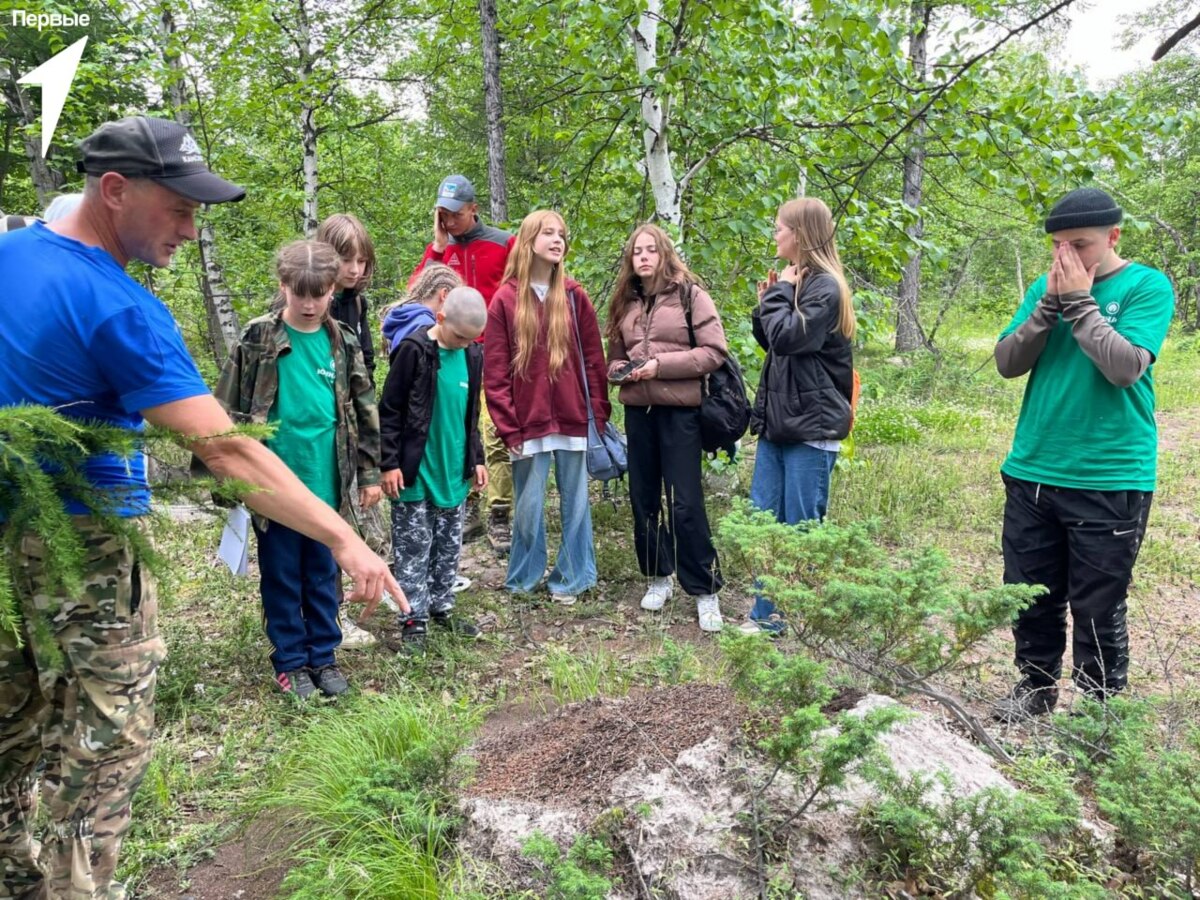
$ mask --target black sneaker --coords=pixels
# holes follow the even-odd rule
[[[430,617],[431,623],[438,627],[460,636],[474,639],[482,636],[479,629],[471,620],[455,615],[450,611],[443,613],[433,612]]]
[[[1047,715],[1053,711],[1058,701],[1058,688],[1054,685],[1037,685],[1024,677],[1012,690],[1008,696],[994,704],[992,716],[995,720],[1009,724],[1013,724],[1038,716]]]
[[[490,510],[487,528],[487,537],[495,553],[500,556],[505,556],[510,552],[512,536],[509,510],[507,506],[495,505]]]
[[[471,543],[483,537],[487,531],[486,527],[482,519],[480,508],[480,501],[476,498],[470,498],[467,503],[466,513],[463,526],[462,539],[463,543]]]
[[[298,669],[292,671],[277,673],[276,682],[282,692],[288,694],[301,701],[307,700],[317,689],[312,680],[307,669]]]
[[[312,669],[312,674],[315,680],[317,688],[327,697],[336,697],[345,693],[349,688],[348,682],[335,663]]]
[[[419,620],[408,620],[403,623],[401,634],[401,641],[397,652],[409,656],[422,656],[426,653],[427,633],[426,624]]]

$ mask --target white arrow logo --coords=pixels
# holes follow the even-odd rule
[[[18,84],[28,84],[42,86],[42,133],[41,154],[44,158],[52,140],[64,105],[88,40],[85,36],[18,80]]]

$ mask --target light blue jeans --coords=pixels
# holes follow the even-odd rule
[[[561,545],[547,583],[551,592],[576,595],[596,585],[597,577],[588,491],[588,478],[585,452],[556,450],[513,461],[514,502],[512,518],[512,541],[505,587],[510,592],[530,592],[536,588],[546,568],[548,554],[544,510],[546,487],[552,460],[560,501]]]
[[[779,522],[793,525],[805,521],[822,520],[827,512],[832,471],[838,455],[836,451],[826,451],[804,444],[778,444],[761,438],[758,442],[749,500],[759,510],[773,513]],[[768,621],[776,610],[775,603],[757,594],[749,617],[770,630],[780,630],[781,623]]]

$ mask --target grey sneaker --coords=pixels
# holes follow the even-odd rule
[[[463,543],[471,543],[483,537],[487,530],[481,516],[480,503],[478,497],[468,498],[463,527],[462,538]]]
[[[368,647],[374,645],[378,639],[372,634],[359,626],[347,615],[344,603],[339,609],[339,623],[342,633],[342,640],[339,646],[343,649],[355,649]]]
[[[305,701],[317,690],[311,678],[307,669],[298,669],[276,674],[276,682],[282,692],[291,696],[300,701]]]
[[[312,669],[312,674],[318,689],[327,697],[336,697],[345,693],[349,688],[348,682],[335,663]]]
[[[489,542],[497,555],[504,556],[510,552],[512,537],[509,510],[508,506],[494,505],[490,511],[487,532]]]

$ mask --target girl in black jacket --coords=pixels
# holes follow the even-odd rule
[[[751,430],[759,436],[750,499],[758,509],[773,512],[780,522],[789,524],[824,519],[827,509],[831,473],[843,438],[851,431],[853,378],[851,343],[857,324],[851,296],[836,247],[833,218],[827,206],[816,198],[799,198],[785,203],[777,213],[775,237],[778,256],[789,264],[781,273],[770,272],[766,281],[759,284],[759,304],[753,315],[753,334],[767,353],[752,414]],[[770,599],[758,595],[745,630],[781,630],[782,624]]]

